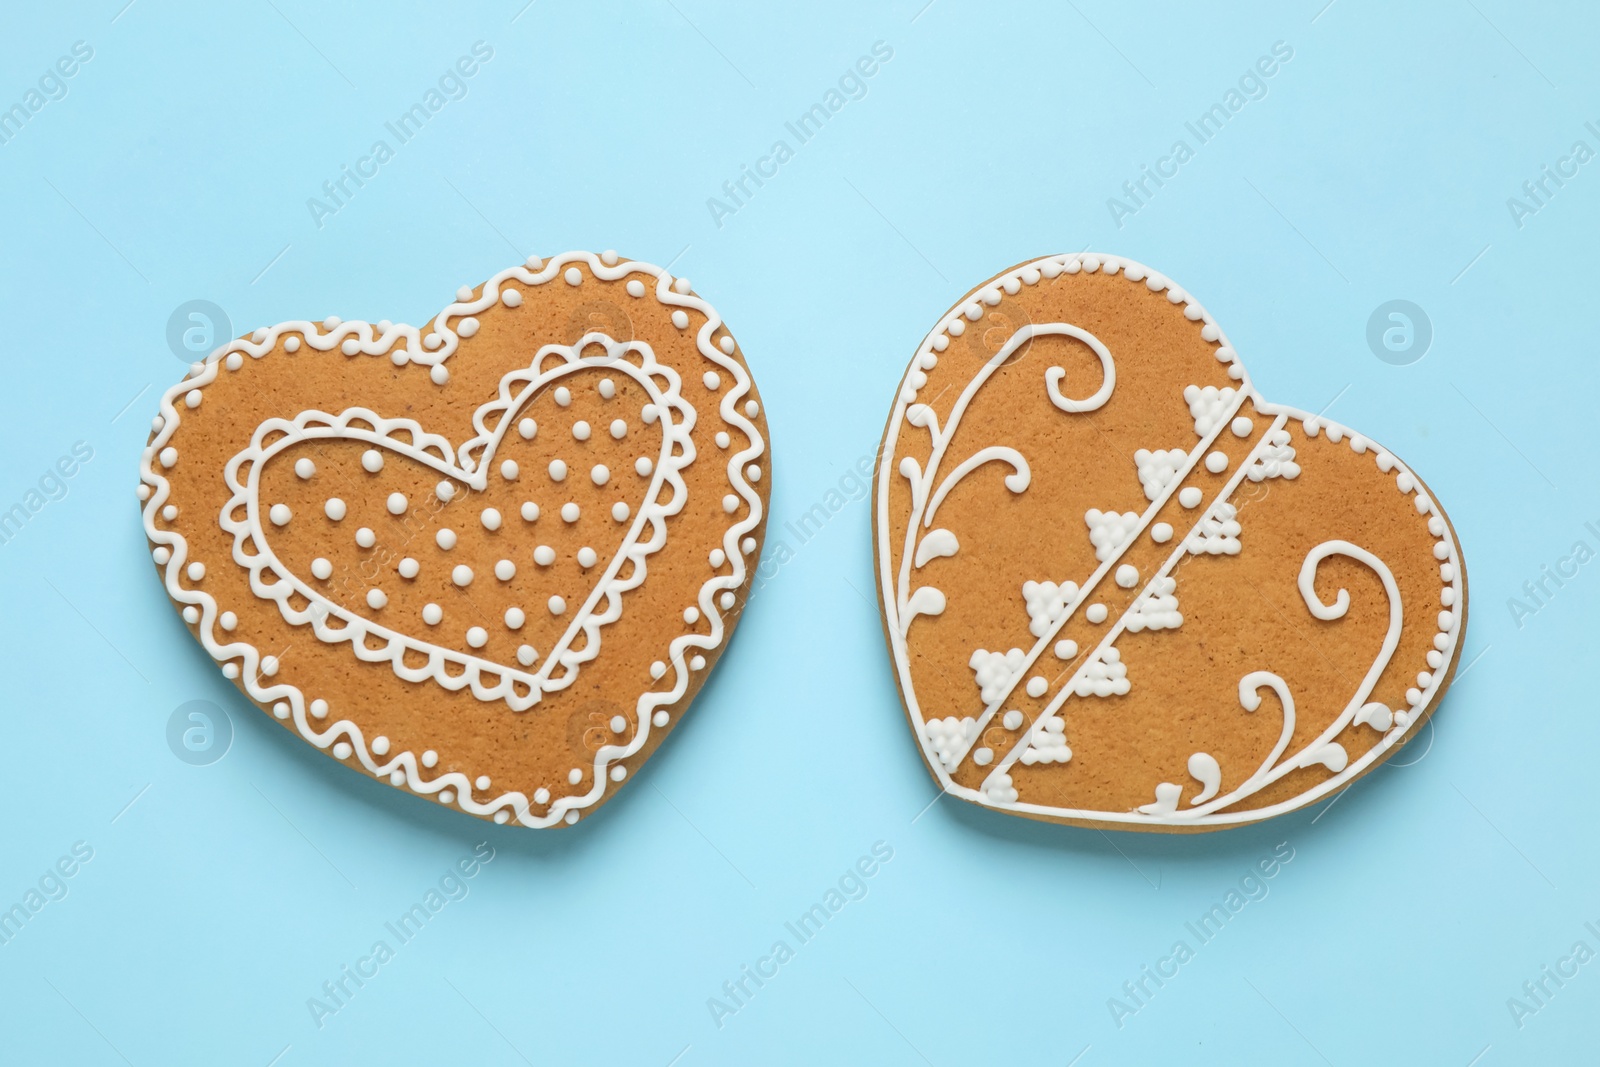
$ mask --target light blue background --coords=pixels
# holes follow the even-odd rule
[[[1164,6],[959,0],[758,4],[647,0],[635,4],[192,2],[9,4],[0,20],[0,101],[11,104],[77,39],[95,56],[0,152],[2,507],[80,439],[95,456],[1,553],[5,827],[0,902],[9,906],[78,840],[95,856],[0,954],[0,1057],[9,1062],[290,1064],[373,1062],[712,1064],[1211,1063],[1549,1063],[1594,1057],[1600,962],[1589,964],[1519,1030],[1505,1003],[1600,923],[1600,852],[1594,845],[1596,562],[1518,627],[1505,602],[1600,524],[1594,444],[1600,162],[1590,163],[1519,229],[1505,202],[1600,120],[1594,7],[1480,0],[1414,6],[1357,0]],[[868,506],[854,501],[761,588],[726,659],[678,734],[612,805],[571,832],[497,829],[404,797],[316,755],[240,699],[188,637],[152,576],[134,501],[137,459],[158,394],[183,371],[164,341],[168,315],[190,298],[216,301],[240,331],[292,317],[426,318],[466,284],[531,254],[612,247],[685,273],[734,328],[765,393],[775,452],[772,541],[874,448],[904,364],[934,319],[969,286],[1024,258],[1090,247],[1126,253],[1173,275],[1221,320],[1268,397],[1331,414],[1385,442],[1424,474],[1461,532],[1474,593],[1465,672],[1417,749],[1333,802],[1262,826],[1191,839],[1105,834],[989,816],[935,796],[902,720],[873,599]],[[317,229],[305,202],[481,38],[495,57],[344,209]],[[854,901],[719,1030],[705,1005],[878,840],[895,854]],[[320,1030],[305,1003],[481,840],[496,859]],[[1295,54],[1250,104],[1119,230],[1105,204],[1280,39]],[[881,39],[895,56],[745,207],[716,227],[704,204]],[[1107,1006],[1245,873],[1285,840],[1296,858],[1120,1030]],[[225,706],[236,736],[221,762],[193,768],[167,749],[167,717],[193,698]],[[1367,316],[1393,297],[1421,304],[1436,334],[1421,362],[1393,367],[1367,349]]]

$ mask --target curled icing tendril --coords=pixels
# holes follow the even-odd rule
[[[1014,447],[984,446],[963,461],[934,490],[933,484],[952,438],[976,392],[1025,344],[1038,336],[1067,336],[1086,343],[1099,359],[1105,375],[1099,390],[1083,401],[1062,396],[1058,387],[1066,371],[1055,367],[1046,370],[1047,393],[1055,407],[1070,412],[1091,411],[1105,404],[1115,385],[1114,365],[1107,347],[1089,332],[1065,323],[1025,324],[1018,328],[976,374],[957,399],[942,427],[931,405],[919,402],[908,405],[903,417],[908,424],[928,430],[932,447],[925,471],[911,456],[902,458],[896,469],[908,481],[912,499],[912,514],[908,524],[897,589],[898,627],[903,637],[916,615],[941,615],[947,602],[943,592],[929,585],[911,591],[913,560],[919,569],[932,559],[954,555],[960,546],[953,532],[942,530],[937,550],[924,551],[917,541],[917,529],[931,526],[938,507],[955,487],[976,469],[990,462],[1003,462],[1012,468],[1003,483],[1015,495],[1027,490],[1032,474],[1025,458]]]
[[[1250,796],[1293,771],[1321,764],[1336,775],[1348,767],[1348,752],[1334,739],[1355,720],[1379,728],[1380,721],[1393,721],[1383,706],[1368,702],[1372,690],[1391,660],[1399,642],[1403,613],[1400,591],[1389,567],[1368,550],[1346,541],[1332,539],[1313,548],[1304,560],[1298,576],[1298,588],[1313,617],[1332,622],[1348,615],[1350,600],[1349,590],[1339,587],[1331,604],[1322,600],[1315,588],[1315,575],[1320,564],[1330,556],[1341,555],[1368,566],[1382,580],[1390,610],[1389,624],[1381,650],[1340,715],[1315,739],[1286,759],[1282,759],[1295,728],[1295,708],[1292,695],[1282,677],[1267,671],[1253,671],[1240,679],[1240,705],[1247,711],[1254,712],[1262,705],[1261,690],[1269,687],[1278,697],[1283,709],[1283,727],[1277,744],[1255,773],[1236,789],[1205,804],[1176,812],[1175,797],[1163,782],[1156,790],[1157,802],[1140,808],[1142,813],[1180,819],[1195,818],[1218,811]]]

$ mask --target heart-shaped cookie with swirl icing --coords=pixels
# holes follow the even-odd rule
[[[886,634],[901,695],[923,757],[944,792],[1001,812],[1092,827],[1177,832],[1209,830],[1262,820],[1326,798],[1391,755],[1433,713],[1461,656],[1467,581],[1459,547],[1443,508],[1415,472],[1371,439],[1324,417],[1267,401],[1255,389],[1218,323],[1182,289],[1149,267],[1115,256],[1079,253],[1024,263],[975,288],[945,315],[918,348],[890,415],[874,485],[875,562]]]
[[[663,269],[608,253],[536,258],[463,290],[427,327],[330,319],[281,323],[226,344],[163,396],[142,461],[140,491],[146,535],[165,588],[198,641],[249,698],[325,754],[395,787],[495,822],[544,827],[570,824],[615,793],[676,724],[729,641],[760,552],[770,481],[765,415],[740,349],[713,308]]]

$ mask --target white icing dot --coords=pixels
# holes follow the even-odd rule
[[[538,519],[540,512],[538,505],[532,502],[524,502],[520,508],[521,517],[528,522],[532,522]]]
[[[436,625],[442,620],[443,614],[442,609],[436,603],[427,603],[422,610],[422,617],[425,623],[431,626]]]
[[[204,578],[206,571],[204,564],[198,561],[190,563],[185,571],[190,580],[196,582],[200,581]]]
[[[452,550],[457,545],[457,536],[453,530],[449,528],[441,528],[436,533],[435,539],[439,548],[446,551]]]
[[[168,563],[171,558],[171,550],[166,546],[157,546],[152,552],[152,557],[156,564],[164,566]]]
[[[444,804],[449,804],[453,802],[455,798],[455,792],[449,789],[445,789],[440,791],[437,795],[439,801]]]
[[[274,704],[272,709],[275,717],[281,720],[289,717],[291,708],[288,703],[280,701]]]
[[[424,768],[430,769],[436,766],[438,762],[438,755],[435,750],[429,749],[424,751],[421,757],[421,762]]]
[[[329,706],[326,700],[318,698],[310,702],[309,709],[313,717],[320,719],[326,718],[329,711]]]
[[[1249,418],[1241,414],[1233,419],[1230,426],[1232,433],[1236,436],[1242,438],[1249,437],[1255,430],[1254,422]]]
[[[201,617],[201,613],[198,607],[190,605],[183,608],[182,615],[186,622],[193,624],[198,623]]]
[[[565,272],[563,276],[566,282],[572,286],[578,286],[582,280],[582,274],[577,267],[569,267]]]
[[[1185,508],[1191,509],[1197,507],[1203,499],[1203,493],[1198,487],[1190,486],[1182,489],[1179,494],[1179,502]]]
[[[757,542],[754,537],[748,536],[741,541],[740,546],[743,553],[747,555],[753,553],[757,546]]]
[[[501,475],[506,481],[513,481],[518,478],[520,471],[518,464],[514,461],[509,459],[502,462],[500,469]]]
[[[759,414],[760,406],[757,401],[752,399],[745,403],[744,408],[746,416],[750,418],[754,418]]]
[[[535,420],[526,416],[518,422],[517,427],[520,436],[526,439],[532,439],[535,435],[537,431],[537,424]]]
[[[455,495],[455,487],[453,483],[447,480],[441,480],[435,488],[435,493],[438,499],[442,502],[449,502]]]
[[[185,403],[188,408],[193,409],[198,408],[202,399],[202,395],[200,389],[192,389],[185,395]]]
[[[509,581],[514,577],[516,569],[513,561],[506,559],[501,559],[495,565],[494,572],[497,579],[501,581]]]
[[[586,441],[591,437],[592,431],[590,426],[587,421],[579,420],[572,427],[572,436],[579,441]]]
[[[284,350],[288,353],[292,354],[298,351],[301,346],[301,341],[299,337],[291,336],[285,339],[283,343]]]
[[[709,563],[713,569],[718,569],[722,567],[726,561],[726,553],[720,548],[716,548],[711,551],[709,555]]]
[[[736,595],[731,591],[725,591],[720,595],[719,602],[721,607],[725,610],[732,609],[736,601]]]
[[[297,476],[303,480],[311,478],[315,473],[316,470],[314,462],[308,457],[302,457],[296,461],[294,469]]]
[[[430,378],[435,385],[444,385],[449,380],[449,372],[445,366],[441,364],[436,364],[430,368]],[[428,335],[431,337],[435,337],[436,343],[434,347],[437,347],[437,339],[436,335]]]
[[[579,565],[585,568],[591,568],[597,563],[598,559],[597,552],[591,547],[585,546],[580,548],[576,555]]]
[[[488,637],[486,630],[478,626],[473,626],[467,631],[466,638],[468,645],[474,648],[481,648],[487,643]]]
[[[725,449],[729,447],[731,443],[731,439],[728,433],[724,431],[719,431],[715,436],[715,443],[721,448]]]
[[[136,487],[136,495],[140,501],[147,501],[151,495],[151,486],[141,483]]]
[[[653,462],[647,457],[639,457],[635,463],[635,467],[636,473],[640,476],[648,476],[652,473],[653,467]]]
[[[1078,647],[1075,641],[1068,639],[1063,639],[1056,642],[1054,648],[1054,652],[1057,657],[1063,660],[1069,660],[1075,657],[1078,652]]]
[[[505,625],[512,630],[520,629],[524,624],[526,620],[525,613],[519,607],[511,607],[505,612],[504,619]]]
[[[327,500],[324,507],[325,515],[333,521],[341,521],[347,514],[346,504],[340,499],[335,497]]]
[[[570,784],[575,785],[579,784],[583,777],[583,771],[579,768],[572,768],[568,775],[568,780]]]
[[[1102,603],[1095,603],[1090,605],[1086,610],[1085,616],[1088,621],[1093,624],[1099,624],[1105,622],[1109,613],[1107,607]]]
[[[684,329],[688,327],[689,321],[687,314],[680,309],[673,312],[671,316],[671,320],[674,326],[680,329]]]
[[[397,569],[400,576],[405,579],[414,579],[420,573],[420,564],[416,559],[409,557],[401,559]]]
[[[591,470],[591,479],[596,486],[607,484],[610,478],[610,473],[608,468],[604,464],[594,466]]]
[[[372,548],[376,542],[376,535],[370,528],[362,527],[357,530],[355,537],[356,544],[362,548]]]
[[[384,463],[384,459],[381,453],[375,449],[368,449],[362,454],[361,462],[362,468],[370,473],[376,473],[382,470]]]
[[[175,447],[169,446],[160,451],[159,459],[163,466],[169,469],[174,466],[178,458],[178,452]]]
[[[604,378],[598,383],[597,390],[601,397],[608,400],[614,398],[616,391],[615,381],[609,378]]]
[[[658,728],[665,727],[670,720],[669,712],[663,710],[658,710],[653,715],[651,720],[653,725]]]
[[[261,660],[259,669],[261,674],[267,676],[274,676],[278,671],[280,665],[277,657],[271,656],[266,656]]]
[[[1115,573],[1115,581],[1117,585],[1125,589],[1134,587],[1139,579],[1139,573],[1136,567],[1126,563],[1119,566]]]
[[[640,298],[645,295],[645,286],[639,279],[630,279],[626,285],[626,290],[631,297]]]
[[[231,680],[239,678],[240,672],[240,666],[236,663],[230,662],[224,664],[221,669],[223,676]]]
[[[759,465],[752,463],[747,466],[745,470],[746,477],[752,482],[756,482],[760,480],[762,472]]]
[[[231,632],[237,628],[238,620],[236,613],[229,611],[222,613],[219,617],[218,621],[223,630]]]
[[[239,353],[235,352],[228,355],[225,361],[228,371],[237,371],[243,366],[243,356]]]
[[[554,390],[553,397],[558,406],[565,407],[571,405],[571,394],[569,389],[562,385]]]
[[[724,496],[722,503],[723,509],[725,512],[730,514],[736,511],[740,504],[740,498],[736,495],[731,493]]]
[[[1205,465],[1208,471],[1215,474],[1219,474],[1226,470],[1229,464],[1229,458],[1226,453],[1219,451],[1213,451],[1205,457]]]
[[[691,626],[698,622],[700,615],[698,608],[692,606],[685,609],[683,613],[684,621]]]
[[[556,560],[556,554],[554,549],[547,545],[541,545],[535,548],[533,556],[535,563],[540,566],[549,566]]]
[[[569,523],[576,522],[580,515],[580,510],[578,505],[574,502],[569,502],[563,505],[560,513],[563,520]]]
[[[560,482],[566,478],[568,470],[567,466],[564,461],[557,459],[549,464],[548,471],[550,478],[554,481]]]
[[[524,644],[519,646],[516,654],[518,662],[524,666],[531,666],[537,661],[537,651],[530,645]]]
[[[373,588],[368,591],[366,598],[369,607],[375,610],[384,608],[388,602],[386,594],[379,589]]]
[[[1170,524],[1163,522],[1159,522],[1154,524],[1151,530],[1151,536],[1153,541],[1158,544],[1164,544],[1170,541],[1173,536],[1174,531]]]
[[[459,587],[464,587],[468,585],[472,582],[474,576],[471,568],[464,564],[460,564],[453,568],[451,574],[452,582]]]
[[[398,516],[405,513],[408,507],[408,501],[404,494],[399,492],[394,492],[389,495],[386,502],[386,507],[390,514]]]
[[[649,671],[653,679],[659,680],[666,673],[667,665],[663,662],[658,660],[653,662],[650,666]]]
[[[488,776],[480,775],[475,779],[474,786],[479,791],[487,791],[491,785],[491,780]]]
[[[269,519],[275,525],[284,527],[291,519],[291,509],[283,503],[276,503],[269,510]]]
[[[1014,709],[1006,711],[1002,719],[1002,723],[1005,729],[1014,731],[1020,728],[1023,723],[1024,719],[1022,712]]]
[[[613,439],[621,439],[626,436],[627,430],[627,425],[625,421],[621,419],[616,419],[609,425],[609,432]]]
[[[700,655],[696,655],[690,658],[690,665],[691,669],[696,671],[703,670],[706,665],[706,660],[704,656]]]
[[[506,288],[500,295],[501,302],[506,306],[512,308],[519,307],[522,303],[522,296],[519,290],[511,288]]]
[[[707,371],[703,376],[703,382],[706,389],[715,391],[720,388],[721,382],[720,376],[714,371]]]
[[[736,345],[733,338],[729,335],[724,335],[719,342],[719,346],[724,353],[730,355],[734,353]]]
[[[320,580],[326,580],[331,577],[333,571],[333,567],[330,561],[325,558],[319,557],[312,561],[311,570],[314,576]]]
[[[611,513],[614,521],[623,522],[629,518],[630,511],[629,505],[624,502],[618,501],[612,505]]]
[[[1027,681],[1026,686],[1026,691],[1029,696],[1035,698],[1043,696],[1048,691],[1048,682],[1043,676],[1034,676]]]
[[[641,406],[640,412],[642,421],[647,425],[655,423],[659,413],[654,404],[647,403]]]
[[[627,767],[620,765],[615,765],[610,770],[610,776],[613,782],[619,782],[623,781],[627,773]]]
[[[566,611],[566,604],[563,598],[559,596],[550,596],[548,603],[548,609],[553,616],[560,616]]]
[[[480,516],[480,520],[484,528],[490,531],[498,530],[502,524],[502,517],[497,509],[490,507],[483,510]]]

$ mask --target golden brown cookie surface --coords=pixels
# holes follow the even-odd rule
[[[1322,799],[1384,759],[1433,712],[1456,667],[1465,617],[1465,573],[1450,523],[1419,477],[1365,435],[1259,396],[1216,322],[1174,283],[1144,266],[1112,255],[1055,256],[1017,267],[978,287],[945,315],[917,351],[889,420],[874,487],[875,559],[888,642],[903,700],[927,766],[945,791],[980,805],[1030,817],[1121,829],[1198,831],[1258,820]]]
[[[281,323],[226,345],[165,395],[140,470],[145,529],[168,593],[227,678],[299,735],[353,768],[478,816],[535,827],[569,823],[613,794],[670,731],[727,644],[759,553],[770,481],[764,412],[742,355],[714,310],[663,269],[608,254],[571,253],[507,270],[458,298],[426,327],[339,321]]]

